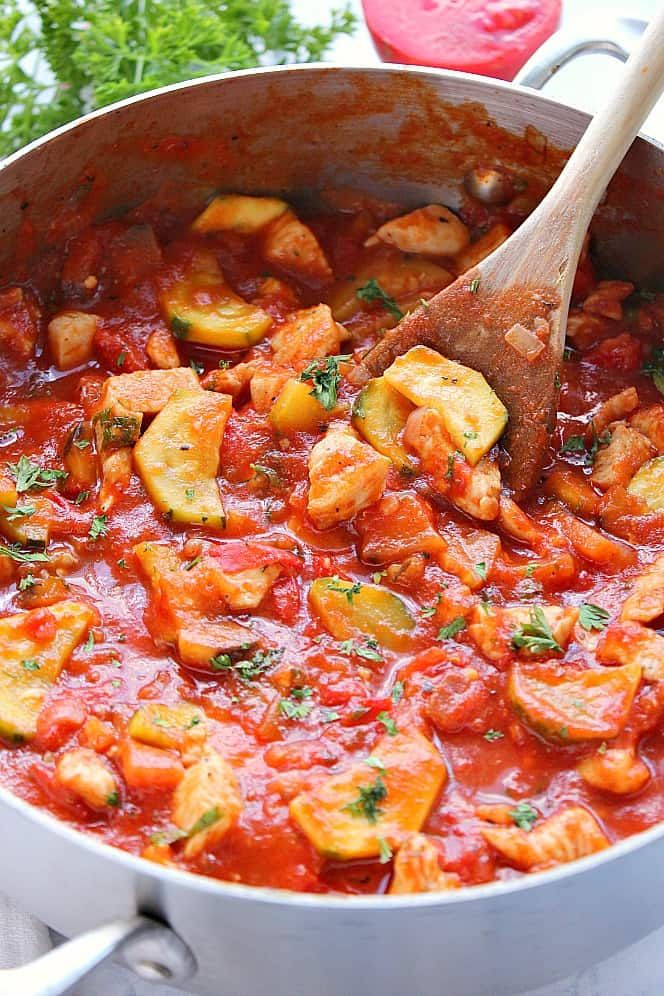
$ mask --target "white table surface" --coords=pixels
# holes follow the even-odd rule
[[[616,956],[573,977],[531,992],[527,996],[657,996],[664,993],[664,930],[660,930]],[[549,94],[593,111],[607,95],[616,78],[619,63],[606,56],[593,56],[578,60],[561,71],[546,89]],[[113,964],[104,964],[70,992],[71,996],[183,996],[182,991],[168,987],[139,983],[131,973]],[[663,6],[664,0],[608,0],[564,0],[564,25],[580,15],[586,16],[599,10],[601,19],[615,13],[627,13],[632,17],[647,18]],[[330,61],[353,65],[368,65],[378,61],[369,36],[362,22],[360,0],[352,0],[351,6],[358,11],[361,24],[354,37],[340,39],[328,57]],[[303,20],[321,21],[334,4],[326,0],[294,0],[292,6]],[[662,101],[648,120],[645,131],[664,140],[664,106]],[[219,995],[223,996],[223,970],[220,974]],[[317,996],[311,993],[300,994],[294,988],[292,996]],[[442,990],[440,996],[455,996]],[[402,996],[385,992],[383,996]],[[492,996],[489,992],[476,996]]]

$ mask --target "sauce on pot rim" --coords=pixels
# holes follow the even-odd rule
[[[578,271],[562,381],[556,445],[539,490],[518,507],[501,484],[500,440],[507,414],[483,376],[419,346],[361,388],[352,383],[355,363],[380,334],[494,249],[518,223],[518,183],[510,179],[500,204],[468,199],[458,216],[441,204],[408,212],[345,190],[326,193],[324,210],[307,216],[279,198],[219,195],[194,218],[155,216],[148,206],[70,237],[55,290],[39,281],[0,290],[0,336],[5,357],[0,403],[1,577],[0,770],[4,785],[76,826],[148,859],[228,880],[314,892],[395,893],[449,889],[525,874],[595,852],[664,818],[662,716],[664,712],[664,400],[664,297],[596,274],[588,251]]]

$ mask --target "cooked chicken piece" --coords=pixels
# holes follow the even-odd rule
[[[146,354],[155,367],[162,370],[179,368],[181,363],[177,348],[172,335],[166,328],[160,328],[151,333],[146,344]]]
[[[457,451],[445,428],[441,415],[432,408],[419,408],[409,416],[404,433],[404,444],[416,453],[425,472],[431,475],[435,489],[467,514],[484,521],[495,519],[498,515],[501,482],[499,468],[486,456],[481,458],[475,467],[471,467],[462,454]]]
[[[369,238],[365,241],[365,246],[371,246],[381,242],[394,246],[404,252],[438,256],[452,256],[464,249],[470,239],[470,233],[465,224],[449,209],[441,205],[432,204],[386,222]]]
[[[312,231],[293,214],[289,209],[274,221],[265,229],[262,241],[262,250],[264,259],[299,277],[317,282],[326,281],[332,277],[332,271],[323,250]]]
[[[659,454],[664,454],[664,404],[656,404],[636,412],[630,418],[630,425],[647,437],[656,448]]]
[[[109,377],[104,383],[101,398],[98,407],[100,411],[108,409],[112,415],[125,415],[135,413],[156,414],[164,408],[175,391],[200,389],[199,378],[190,367],[179,367],[172,369],[158,370],[146,370]]]
[[[278,327],[272,338],[271,343],[276,364],[285,366],[290,365],[294,366],[323,356],[340,354],[340,340],[348,334],[334,319],[328,304],[321,304],[314,307],[300,310],[291,314],[285,323]]]
[[[576,553],[581,557],[593,563],[599,564],[606,569],[618,571],[635,563],[638,557],[634,548],[625,543],[612,539],[588,525],[570,513],[565,512],[560,515],[559,520],[563,528],[563,534],[570,542]]]
[[[286,382],[293,376],[292,368],[265,363],[258,363],[255,367],[250,383],[251,401],[257,411],[262,413],[269,411],[279,395]]]
[[[609,330],[616,327],[613,323],[596,315],[587,313],[579,309],[574,308],[570,310],[567,323],[566,337],[576,348],[584,350],[591,346],[607,334]]]
[[[204,389],[230,395],[235,400],[250,383],[258,365],[256,361],[241,362],[226,369],[213,369],[203,376],[201,384]]]
[[[607,446],[599,449],[596,455],[591,476],[592,482],[602,490],[606,490],[615,485],[626,485],[641,466],[657,452],[647,437],[637,430],[629,427],[621,421],[613,428],[610,442]]]
[[[68,310],[57,315],[49,322],[47,336],[49,349],[57,367],[62,370],[72,369],[86,362],[92,358],[94,337],[99,317],[90,313]]]
[[[425,892],[445,891],[458,888],[460,883],[457,875],[443,871],[440,866],[440,851],[423,833],[411,833],[406,836],[394,860],[394,871],[388,894],[398,895]]]
[[[118,782],[107,761],[90,748],[79,747],[66,751],[58,760],[56,766],[56,777],[59,782],[92,809],[101,811],[119,806]]]
[[[41,311],[32,293],[14,285],[0,292],[0,345],[21,359],[26,359],[33,354],[39,333]]]
[[[664,553],[647,567],[643,573],[636,578],[633,585],[632,592],[623,605],[621,616],[622,621],[634,621],[649,622],[664,614]]]
[[[208,575],[208,582],[214,586],[231,610],[241,612],[257,608],[281,573],[281,567],[275,564],[233,572],[225,572],[211,563],[206,562],[205,567],[209,566]]]
[[[498,524],[508,535],[536,549],[548,539],[547,533],[511,499],[503,495],[500,500],[500,508]]]
[[[591,755],[583,759],[577,766],[577,771],[588,784],[597,789],[619,795],[629,794],[639,790],[650,780],[650,772],[647,766],[637,754],[634,746],[623,748],[608,748],[604,744],[602,749],[598,749]]]
[[[391,463],[388,458],[378,454],[371,446],[360,441],[349,428],[330,428],[324,438],[313,447],[309,460],[309,471],[310,485],[307,508],[308,513],[317,528],[326,529],[352,518],[360,511],[375,503],[382,495]]]
[[[512,642],[515,632],[530,623],[534,607],[524,606],[515,606],[505,608],[487,605],[476,605],[471,612],[468,632],[482,653],[491,660],[501,661],[514,652],[526,657],[546,655],[551,656],[553,652],[551,648],[539,652],[526,648],[513,648]],[[578,617],[578,608],[544,605],[539,607],[542,611],[556,643],[564,649],[568,644]]]
[[[610,626],[601,637],[597,647],[597,658],[603,662],[611,664],[625,664],[635,661],[641,666],[644,680],[654,682],[664,680],[664,637],[638,622],[620,622]]]
[[[539,869],[574,860],[602,850],[609,846],[609,841],[593,816],[585,809],[579,806],[573,806],[559,812],[539,823],[529,832],[519,828],[498,826],[483,828],[481,832],[486,841],[511,863],[523,870]]]
[[[237,822],[242,808],[242,799],[238,782],[232,768],[214,748],[207,748],[201,760],[189,767],[175,790],[173,798],[173,823],[189,835],[184,850],[185,857],[193,859],[203,851],[212,849]]]
[[[593,416],[585,434],[586,443],[591,446],[595,438],[600,436],[611,423],[625,418],[637,409],[640,403],[637,390],[633,387],[629,387],[606,400],[601,406],[598,412]]]
[[[132,451],[129,447],[118,448],[102,458],[102,477],[99,495],[99,506],[104,515],[110,511],[120,497],[126,490],[131,480],[133,470]]]
[[[634,291],[634,284],[622,281],[600,281],[595,288],[586,298],[582,306],[584,311],[617,321],[621,321],[623,317],[622,301]]]

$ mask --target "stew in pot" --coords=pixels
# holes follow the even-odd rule
[[[409,211],[347,191],[326,191],[314,214],[273,197],[219,195],[198,213],[158,212],[150,204],[72,235],[49,283],[43,274],[1,290],[0,499],[0,691],[1,779],[15,793],[104,841],[155,861],[226,880],[312,892],[393,893],[444,890],[527,874],[595,852],[664,818],[664,350],[664,297],[595,272],[591,245],[580,263],[569,324],[555,447],[537,492],[518,506],[501,483],[501,438],[508,414],[482,375],[424,347],[414,347],[368,384],[355,384],[354,364],[381,334],[500,244],[527,213],[527,195],[516,177],[479,169],[471,176],[458,214],[437,203]]]

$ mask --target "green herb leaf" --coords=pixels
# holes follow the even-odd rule
[[[339,371],[339,362],[349,361],[351,354],[338,354],[340,355],[316,359],[310,362],[299,377],[300,381],[305,382],[309,381],[313,383],[313,388],[310,393],[326,410],[330,411],[336,406],[338,397],[338,388],[341,381],[341,375]]]
[[[370,824],[375,824],[383,813],[380,804],[387,796],[388,792],[387,787],[381,775],[378,775],[373,783],[358,788],[358,798],[344,807],[343,810],[358,818],[365,818]]]
[[[396,736],[399,731],[394,721],[384,709],[377,716],[377,721],[381,723],[389,736]]]
[[[379,864],[387,864],[393,857],[393,853],[389,844],[385,838],[381,836],[377,836],[377,840],[379,845]]]
[[[313,710],[313,704],[304,700],[311,697],[311,689],[291,689],[291,698],[287,699],[281,699],[278,706],[278,712],[289,720],[296,721],[306,719]],[[292,701],[293,698],[301,700],[299,701]]]
[[[341,653],[351,656],[358,656],[364,659],[376,662],[382,662],[384,659],[381,654],[377,651],[378,644],[375,639],[367,638],[364,645],[358,643],[351,639],[343,641],[339,644],[339,649]]]
[[[643,369],[643,373],[651,377],[655,386],[660,393],[664,395],[664,347],[656,347],[653,351]]]
[[[534,653],[539,653],[550,651],[562,653],[563,649],[556,640],[542,608],[535,605],[530,611],[530,621],[517,629],[513,634],[511,642],[514,649],[526,649]]]
[[[25,669],[29,671],[35,671],[40,669],[40,665],[36,659],[33,658],[29,659],[25,659],[21,661],[21,666]]]
[[[501,731],[491,728],[484,733],[484,739],[490,742],[496,741],[504,738],[504,735]]]
[[[0,544],[0,554],[8,557],[16,562],[25,564],[29,563],[48,562],[49,558],[47,554],[43,552],[23,549],[18,543],[8,545]]]
[[[201,817],[194,823],[187,833],[187,836],[191,837],[200,832],[208,828],[221,819],[222,813],[216,805],[203,813]]]
[[[68,475],[66,471],[48,468],[43,468],[26,457],[22,455],[16,465],[8,464],[9,469],[15,479],[17,492],[22,493],[35,488],[43,489],[51,486],[58,480],[65,479]]]
[[[18,587],[19,592],[25,591],[35,586],[37,583],[33,576],[29,572],[25,577],[21,578],[19,582]]]
[[[384,774],[386,770],[384,763],[377,756],[371,755],[365,759],[365,763],[370,766],[374,768]]]
[[[9,522],[31,516],[35,513],[36,509],[34,506],[24,506],[22,507],[2,505],[0,507],[3,509]]]
[[[404,316],[402,312],[393,298],[383,290],[377,280],[371,278],[361,287],[356,290],[356,297],[368,303],[380,303],[387,312],[399,322]]]
[[[485,560],[474,565],[474,570],[478,577],[482,580],[487,580],[487,565]]]
[[[112,807],[118,807],[120,801],[118,791],[113,791],[107,795],[106,800],[106,804]]]
[[[330,709],[322,709],[320,713],[321,721],[325,724],[331,723],[340,719],[342,714],[334,710]]]
[[[566,440],[560,451],[561,453],[576,452],[585,452],[586,447],[584,437],[580,435],[573,435]]]
[[[75,504],[79,505],[86,501],[91,493],[87,490],[81,490],[77,495],[75,499]]]
[[[515,808],[509,811],[509,816],[518,827],[526,832],[530,832],[538,818],[538,813],[528,802],[520,802]]]
[[[404,683],[401,681],[395,681],[394,685],[392,686],[391,695],[392,702],[396,704],[401,701],[404,693]]]
[[[470,282],[469,289],[472,294],[476,294],[478,292],[480,284],[480,278],[475,278]]]
[[[437,639],[441,641],[453,638],[466,628],[466,621],[464,617],[458,616],[446,625],[440,628]]]
[[[579,621],[581,626],[588,631],[604,629],[608,624],[610,618],[610,614],[606,609],[591,603],[583,602],[579,608]]]
[[[331,579],[326,582],[325,586],[327,590],[342,593],[346,598],[348,602],[352,604],[353,597],[360,593],[362,586],[360,582],[353,583],[343,580],[335,574]]]
[[[92,540],[96,540],[107,535],[108,528],[107,527],[107,516],[103,514],[98,516],[94,516],[88,535]]]

